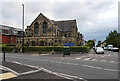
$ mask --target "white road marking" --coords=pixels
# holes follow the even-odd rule
[[[110,63],[115,63],[115,61],[110,61]]]
[[[15,61],[11,61],[11,62],[21,65],[21,63]]]
[[[79,77],[65,74],[61,73],[53,72],[49,70],[42,67],[41,67],[37,70],[36,70],[25,72],[18,74],[19,76],[22,75],[34,73],[39,71],[42,70],[51,74],[55,74],[54,75],[62,77],[67,79],[71,79],[75,78],[79,79],[84,80],[83,78],[79,78]],[[24,64],[17,62],[14,61],[14,63],[15,63],[28,66],[36,67],[38,66],[27,65],[29,64]],[[70,63],[69,62],[69,64],[70,64]]]
[[[100,60],[100,62],[107,62],[107,60]]]
[[[62,64],[63,64],[76,65],[80,65],[82,64],[70,63],[62,62],[51,60],[47,60],[39,59],[27,58],[25,59],[37,60],[46,61],[50,62],[54,62]],[[91,68],[100,69],[101,69],[100,67],[96,67],[87,65],[81,65],[83,66]],[[103,69],[101,70],[112,71],[116,71],[118,70],[113,70],[111,69],[107,70],[109,69],[106,70],[106,68],[101,68]],[[23,58],[22,57],[22,59],[23,59]]]
[[[104,68],[96,67],[94,68],[98,69],[102,69]]]
[[[85,67],[98,69],[109,71],[118,71],[120,70],[109,69],[98,67],[96,67],[88,65],[81,65]]]
[[[113,71],[117,71],[119,70],[108,69],[104,69],[102,70]]]
[[[73,81],[74,78],[86,81],[85,79],[77,77],[77,76],[65,74],[63,73],[54,72],[49,70],[42,67],[41,68],[42,70],[51,74],[55,74],[54,75],[62,77],[68,79],[72,79]]]
[[[84,65],[84,64],[81,66],[89,67],[89,65]]]
[[[0,65],[2,68],[7,70],[10,71],[18,76],[20,74],[15,71],[11,69],[4,66]]]
[[[24,64],[23,64],[19,62],[14,61],[10,61],[12,62],[20,65],[24,65],[29,67],[38,69],[40,68],[32,65]]]
[[[78,60],[82,58],[76,58]]]
[[[34,70],[21,73],[19,73],[19,77],[21,75],[31,74],[32,73],[38,72],[42,69],[37,69],[39,70]]]
[[[90,60],[92,58],[86,58],[83,60]]]

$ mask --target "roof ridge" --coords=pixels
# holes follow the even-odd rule
[[[74,20],[58,20],[55,22],[64,21],[76,21],[76,19],[72,19]]]
[[[20,29],[22,28],[16,28],[11,26],[5,25],[0,25],[0,26],[9,28]]]

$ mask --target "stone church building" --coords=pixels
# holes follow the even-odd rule
[[[51,20],[43,15],[41,12],[36,19],[32,22],[30,26],[26,26],[28,27],[25,30],[25,34],[24,32],[25,36],[24,39],[24,43],[29,45],[30,46],[50,46],[57,45],[62,46],[66,43],[74,43],[74,45],[83,45],[83,35],[79,32],[78,31],[76,20],[65,20],[59,21]],[[17,41],[18,45],[20,42],[21,44],[22,38],[18,38]]]

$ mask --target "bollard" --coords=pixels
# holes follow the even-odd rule
[[[65,57],[65,54],[63,54],[63,57]]]
[[[41,54],[41,52],[40,50],[38,54]]]
[[[5,53],[4,51],[3,57],[3,61],[5,61]]]

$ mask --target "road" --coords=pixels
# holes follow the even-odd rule
[[[96,54],[92,53],[84,54],[71,54],[70,56],[62,57],[62,54],[40,54],[42,55],[36,54],[30,54],[14,53],[6,53],[6,60],[10,61],[14,61],[19,62],[23,64],[31,65],[39,67],[43,67],[49,70],[56,72],[67,74],[75,76],[82,78],[89,79],[118,79],[118,54],[117,52],[105,51],[105,54]]]

